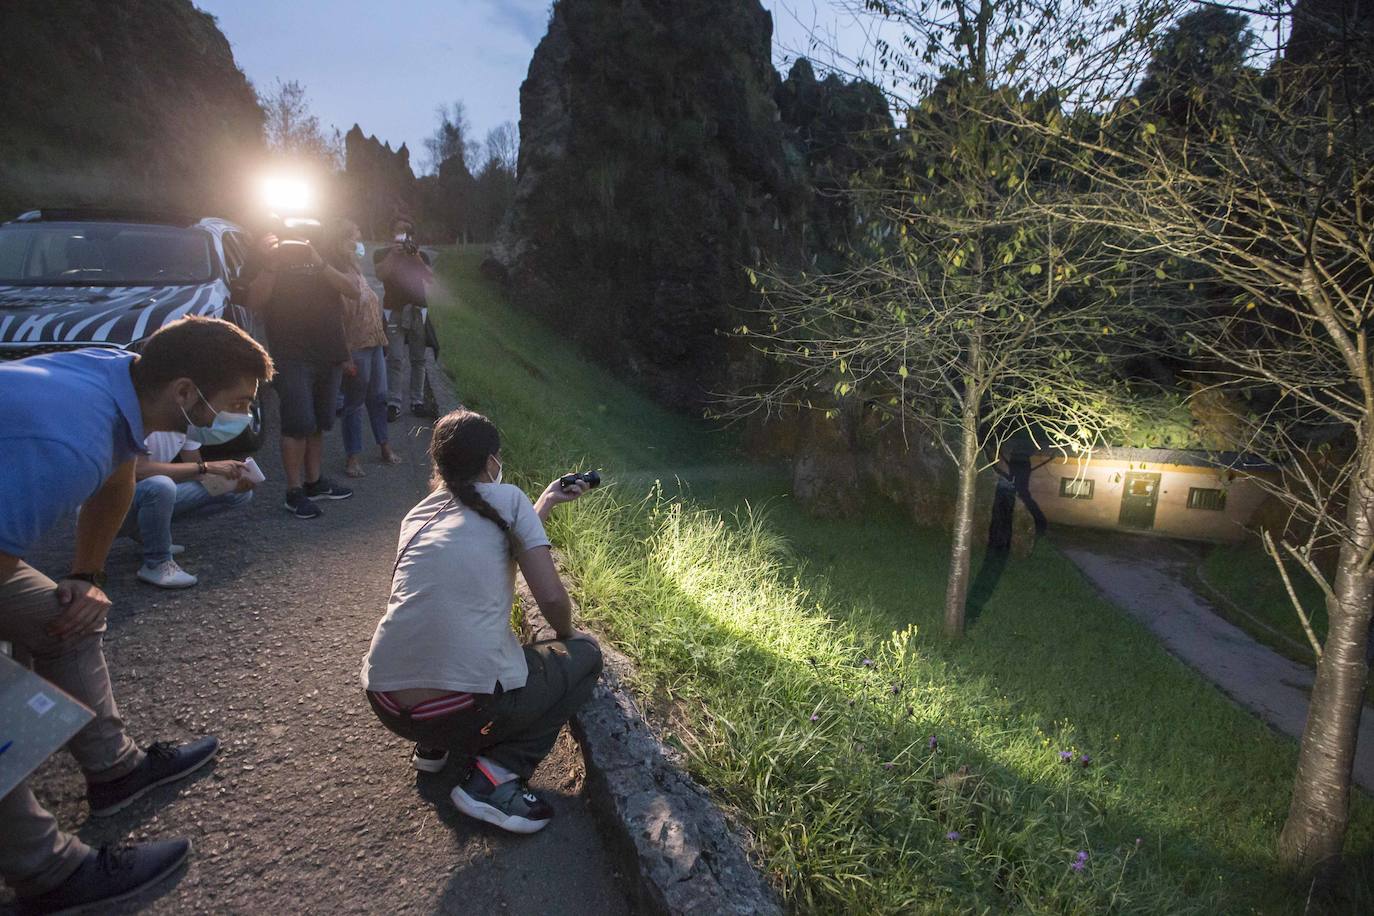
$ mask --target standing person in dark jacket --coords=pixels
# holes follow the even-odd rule
[[[388,420],[393,421],[400,416],[403,392],[402,368],[408,357],[411,411],[414,416],[433,416],[425,401],[427,322],[427,288],[434,280],[430,257],[414,243],[414,226],[407,218],[399,217],[392,222],[392,244],[379,249],[373,255],[377,276],[384,286],[384,307],[387,317]]]
[[[298,518],[311,519],[322,514],[313,500],[338,500],[352,497],[353,490],[335,484],[322,475],[323,434],[332,427],[344,364],[349,360],[344,327],[344,295],[357,288],[347,275],[328,265],[309,241],[287,239],[278,242],[265,256],[263,267],[250,285],[249,308],[265,318],[269,349],[278,370],[273,384],[280,399],[282,460],[288,487],[284,507]]]

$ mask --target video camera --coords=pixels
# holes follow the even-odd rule
[[[596,488],[600,486],[601,482],[601,476],[597,470],[582,472],[565,475],[559,478],[559,484],[561,488],[566,490],[579,482],[585,482],[589,488]]]

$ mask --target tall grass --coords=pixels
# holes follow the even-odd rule
[[[784,481],[747,468],[733,481],[718,468],[739,462],[729,438],[651,405],[587,362],[553,333],[516,313],[476,276],[476,256],[452,256],[439,265],[459,298],[438,309],[446,359],[465,401],[492,416],[503,430],[507,460],[532,485],[574,465],[600,464],[610,481],[631,479],[557,511],[551,526],[587,614],[640,664],[640,692],[666,719],[692,770],[753,832],[770,875],[790,905],[803,912],[1239,913],[1295,911],[1302,897],[1275,874],[1273,849],[1289,791],[1297,751],[1162,651],[1141,626],[1098,599],[1065,561],[1046,547],[1002,570],[981,563],[981,607],[964,642],[938,638],[946,540],[889,510],[873,509],[862,522],[815,522],[788,500]],[[1362,795],[1356,802],[1348,849],[1363,856],[1374,846],[1374,811]]]

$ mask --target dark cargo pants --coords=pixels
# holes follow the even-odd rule
[[[368,694],[374,713],[391,732],[427,747],[442,748],[466,757],[482,755],[527,780],[551,750],[562,727],[590,696],[603,667],[600,647],[587,639],[541,642],[523,647],[529,673],[525,686],[488,695],[475,695],[475,706],[437,718],[416,722],[407,714],[393,715]]]

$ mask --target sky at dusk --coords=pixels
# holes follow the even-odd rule
[[[463,100],[476,141],[501,122],[519,123],[518,92],[534,50],[546,28],[550,0],[413,0],[392,4],[370,0],[195,0],[197,6],[215,17],[232,46],[237,63],[260,92],[271,89],[277,80],[297,80],[306,87],[311,106],[323,125],[345,132],[355,123],[395,148],[405,141],[417,172],[426,164],[423,140],[435,129],[437,106]],[[837,38],[851,50],[864,46],[864,33],[825,0],[763,0],[775,20],[775,61],[783,66],[797,50],[807,50],[810,31]]]

